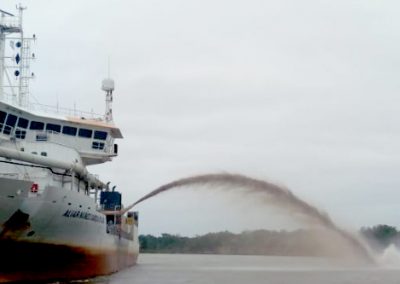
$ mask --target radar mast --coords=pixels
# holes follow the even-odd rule
[[[112,122],[113,120],[112,108],[113,96],[113,92],[115,88],[114,80],[110,78],[107,78],[102,81],[102,90],[106,92],[106,105],[105,118],[106,122]]]
[[[112,106],[113,98],[113,92],[115,88],[115,85],[114,80],[110,78],[110,56],[108,59],[108,74],[107,78],[102,81],[102,90],[106,92],[106,101],[105,120],[107,122],[113,122]]]
[[[35,35],[29,38],[25,37],[22,29],[23,19],[23,12],[27,7],[17,6],[18,12],[18,16],[0,9],[0,100],[6,102],[25,108],[28,108],[29,80],[33,78],[34,74],[30,72],[30,61],[36,57],[30,50],[31,42],[36,39]]]

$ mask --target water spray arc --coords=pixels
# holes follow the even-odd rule
[[[225,174],[208,174],[195,176],[179,179],[161,186],[141,198],[134,203],[118,212],[117,214],[124,214],[138,204],[155,196],[173,189],[177,189],[189,186],[204,185],[210,186],[225,190],[241,190],[251,194],[262,194],[269,199],[267,205],[279,207],[299,215],[313,224],[326,228],[333,232],[351,246],[359,258],[370,263],[374,263],[375,261],[366,248],[358,239],[335,224],[328,215],[294,195],[291,191],[287,189],[266,181],[252,178],[243,175],[223,173]],[[106,214],[115,214],[115,212],[102,212]]]

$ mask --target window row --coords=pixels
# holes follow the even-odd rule
[[[77,136],[85,138],[92,138],[100,140],[106,140],[107,136],[107,132],[101,131],[95,131],[91,129],[79,128],[68,126],[64,126],[57,124],[49,123],[45,124],[44,122],[36,121],[30,121],[24,118],[16,116],[12,114],[7,114],[6,112],[0,111],[0,131],[4,134],[10,135],[12,129],[16,126],[23,129],[40,130],[52,131],[53,132],[60,133],[71,136]],[[23,139],[25,138],[26,131],[22,131],[24,132]],[[19,133],[15,135],[21,136],[19,131]]]
[[[103,150],[105,145],[103,142],[98,142],[94,141],[92,144],[92,149],[94,149]]]

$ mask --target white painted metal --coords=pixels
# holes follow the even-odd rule
[[[0,178],[0,183],[4,189],[0,191],[0,223],[4,223],[17,209],[19,209],[30,216],[31,227],[35,230],[35,234],[31,236],[24,234],[17,237],[18,241],[23,241],[67,245],[72,246],[115,251],[122,250],[137,255],[139,252],[139,243],[136,241],[131,241],[112,234],[107,234],[107,226],[104,215],[98,212],[93,199],[85,195],[81,192],[67,190],[52,186],[45,187],[39,194],[33,195],[29,193],[30,183],[6,178]],[[88,213],[98,217],[96,222],[83,218],[69,218],[64,216],[67,210],[71,210]],[[137,240],[138,234],[137,224],[133,224],[133,240]]]
[[[25,50],[25,43],[23,29],[22,30],[23,11],[25,8],[20,5],[18,8],[19,12],[19,20],[20,34],[19,39],[21,43],[20,51],[21,55],[21,61],[19,65],[19,71],[20,73],[18,91],[18,105],[22,107],[23,107],[23,102],[25,99],[26,94],[24,94],[23,89],[24,80],[23,76],[25,75],[24,68],[24,64],[25,58],[24,60]]]
[[[113,80],[109,78],[102,80],[102,91],[103,89],[106,93],[106,109],[105,116],[106,122],[112,122],[113,120],[112,108],[113,96],[113,92],[115,88],[115,85]]]
[[[57,160],[32,154],[3,147],[0,146],[0,156],[6,158],[35,164],[43,166],[52,168],[69,170],[74,176],[75,172],[79,174],[88,181],[90,186],[98,188],[104,188],[106,185],[93,175],[89,173],[85,167],[78,163],[78,160],[74,161],[66,162],[61,160]]]
[[[25,38],[22,29],[22,15],[24,8],[19,6],[19,16],[15,17],[11,14],[0,10],[0,119],[0,171],[0,234],[4,224],[17,209],[29,215],[29,223],[35,234],[17,233],[12,237],[17,241],[39,242],[91,248],[99,250],[123,251],[137,256],[139,248],[137,228],[136,224],[122,224],[128,233],[133,231],[133,239],[121,238],[121,235],[110,234],[106,222],[106,215],[102,214],[98,201],[98,192],[107,188],[106,184],[87,170],[87,166],[107,162],[117,155],[114,149],[114,139],[123,137],[120,131],[113,123],[112,108],[114,85],[113,79],[103,79],[102,88],[106,93],[106,112],[105,117],[92,118],[39,113],[30,109],[28,102],[29,60],[33,57],[30,53],[30,39]],[[4,80],[8,77],[4,60],[11,60],[6,55],[6,38],[13,33],[18,33],[16,40],[21,42],[18,52],[21,58],[20,65],[16,64],[20,73],[18,86],[10,84],[10,90],[16,90],[17,103],[13,103],[6,97]],[[73,128],[77,131],[88,130],[94,132],[89,138],[79,134],[71,135],[63,131],[65,127]],[[67,210],[78,211],[93,217],[96,221],[83,218],[68,218]],[[44,123],[40,130],[32,128],[32,122]],[[20,126],[20,120],[28,120],[30,125]],[[38,185],[37,192],[30,190],[33,183]],[[49,125],[59,126],[58,131],[50,130]],[[105,139],[93,134],[96,133],[106,133]],[[102,143],[102,147],[96,147],[97,143]],[[6,118],[2,115],[7,114]]]
[[[18,7],[18,17],[13,16],[11,13],[0,11],[1,16],[0,29],[0,100],[3,101],[10,102],[14,105],[18,105],[26,108],[28,105],[29,81],[32,77],[30,70],[30,61],[32,58],[30,51],[30,43],[34,38],[25,38],[22,27],[23,19],[23,11],[25,8],[20,5]],[[7,47],[6,42],[10,43],[10,50],[7,55],[6,52]],[[6,97],[6,90],[8,91],[11,98]],[[8,85],[4,84],[5,77],[8,81]]]
[[[3,91],[4,85],[4,81],[5,57],[5,25],[4,20],[6,16],[7,15],[3,12],[5,11],[0,11],[0,100],[4,102],[4,95]]]

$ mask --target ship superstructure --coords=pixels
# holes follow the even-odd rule
[[[87,170],[87,166],[108,162],[118,155],[118,147],[114,140],[122,138],[121,130],[113,123],[112,108],[114,81],[109,78],[102,81],[102,88],[106,95],[106,113],[101,116],[80,112],[76,116],[77,110],[58,112],[51,114],[39,110],[29,103],[29,81],[34,75],[30,70],[30,61],[36,57],[31,50],[31,43],[36,40],[36,36],[25,37],[22,26],[23,7],[19,6],[17,16],[0,9],[0,250],[4,256],[0,262],[0,281],[25,279],[24,277],[55,278],[85,277],[114,272],[124,267],[135,263],[138,253],[137,213],[129,211],[126,216],[108,213],[122,209],[121,194],[111,189],[109,183],[105,183]],[[48,274],[34,273],[44,269]],[[30,274],[14,272],[31,270]]]

